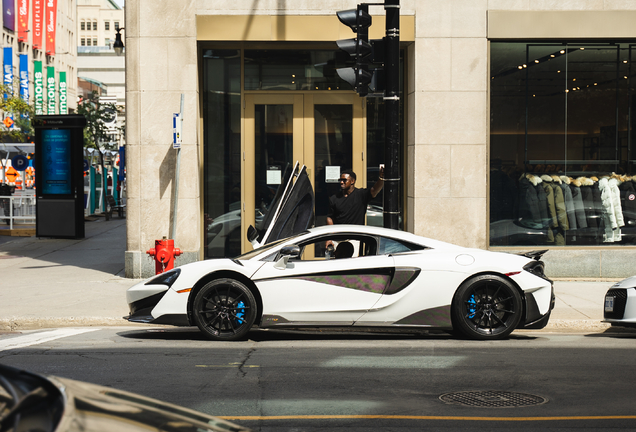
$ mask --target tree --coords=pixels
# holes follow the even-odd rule
[[[112,103],[101,103],[97,92],[93,91],[87,98],[81,99],[78,103],[78,114],[84,115],[87,121],[87,125],[84,130],[84,146],[94,148],[98,150],[102,147],[109,150],[117,150],[117,144],[112,145],[108,139],[108,135],[112,134],[112,129],[109,129],[107,125],[112,122],[113,118],[116,119],[117,113],[117,106]]]
[[[20,95],[14,94],[13,88],[5,84],[0,85],[0,90],[5,96],[0,98],[0,109],[12,119],[14,123],[11,127],[7,127],[4,123],[0,123],[0,141],[5,142],[26,142],[32,139],[34,132],[31,122],[35,112],[34,106],[25,101]]]

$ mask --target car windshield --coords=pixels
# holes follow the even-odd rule
[[[247,260],[251,259],[256,256],[273,249],[283,243],[291,239],[304,235],[308,233],[308,231],[304,231],[293,236],[282,239],[269,243],[251,251],[245,253],[234,258],[240,260]]]

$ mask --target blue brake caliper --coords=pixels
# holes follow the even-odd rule
[[[467,302],[468,304],[468,314],[469,312],[468,318],[472,319],[473,318],[475,317],[476,310],[477,310],[475,298],[474,294],[472,294],[469,298]]]
[[[238,308],[236,316],[239,325],[243,323],[243,319],[245,311],[244,307],[245,305],[243,301],[240,301],[237,305]]]

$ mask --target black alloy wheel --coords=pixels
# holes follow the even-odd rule
[[[516,287],[509,281],[501,276],[493,275],[481,275],[468,280],[460,286],[453,300],[452,311],[454,327],[470,339],[487,340],[502,339],[508,336],[518,325],[522,317],[523,308],[521,295]]]
[[[193,314],[196,325],[209,339],[230,341],[244,338],[254,323],[256,315],[256,301],[250,290],[242,283],[234,279],[224,278],[212,281],[205,285],[196,295],[193,306]]]

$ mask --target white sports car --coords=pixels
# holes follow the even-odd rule
[[[604,322],[610,323],[614,326],[625,327],[636,327],[636,275],[628,278],[616,283],[610,287],[605,296],[604,307]]]
[[[546,326],[554,303],[552,281],[545,276],[543,263],[539,260],[545,250],[518,255],[466,248],[422,237],[406,232],[378,227],[353,225],[337,225],[308,228],[313,216],[313,193],[304,168],[289,178],[274,211],[264,217],[267,222],[259,231],[251,227],[247,235],[258,248],[232,259],[222,258],[190,263],[151,278],[130,288],[126,294],[131,314],[125,318],[132,322],[196,326],[209,338],[215,340],[234,340],[244,338],[253,325],[262,328],[344,327],[364,329],[438,329],[458,332],[472,339],[502,339],[518,328],[539,329]],[[325,257],[326,243],[337,244],[334,258]]]

